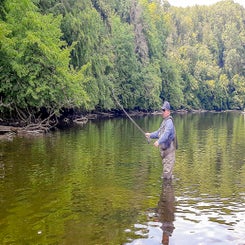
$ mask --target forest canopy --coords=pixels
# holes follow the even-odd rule
[[[243,109],[245,105],[245,8],[231,0],[224,0],[210,6],[198,6],[183,8],[171,6],[167,1],[151,0],[2,0],[0,6],[0,118],[18,118],[30,123],[44,112],[48,116],[54,115],[58,116],[63,110],[72,108],[82,111],[103,110],[101,111],[119,109],[112,96],[112,90],[126,109],[151,111],[159,108],[163,100],[170,100],[173,109],[205,109],[212,110]]]

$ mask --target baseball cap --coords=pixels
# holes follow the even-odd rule
[[[166,100],[163,104],[162,109],[166,110],[170,110],[170,103],[167,101]]]

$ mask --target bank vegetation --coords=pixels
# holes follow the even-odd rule
[[[172,7],[167,1],[153,0],[9,0],[2,0],[0,6],[0,123],[11,122],[18,122],[18,125],[32,127],[36,130],[36,126],[45,127],[54,127],[62,117],[96,112],[116,112],[120,109],[113,98],[113,92],[126,110],[153,111],[158,109],[163,100],[170,100],[173,109],[199,109],[214,110],[243,109],[245,105],[245,24],[245,8],[231,0],[224,0],[210,6],[197,6],[185,8]]]

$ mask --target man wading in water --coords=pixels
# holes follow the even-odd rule
[[[162,107],[162,111],[163,121],[161,124],[160,128],[158,130],[151,133],[145,133],[146,138],[157,138],[158,140],[154,142],[154,147],[159,147],[161,156],[162,157],[163,171],[163,178],[169,180],[173,179],[172,178],[172,174],[175,161],[175,151],[177,148],[177,140],[173,119],[170,115],[171,114],[170,110],[170,106],[169,102],[165,101]]]

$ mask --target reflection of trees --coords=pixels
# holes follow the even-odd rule
[[[182,186],[188,185],[186,187],[198,182],[198,186],[195,186],[195,192],[198,194],[202,193],[219,194],[222,196],[228,196],[232,193],[234,193],[237,186],[237,179],[239,179],[240,170],[243,151],[244,134],[241,132],[242,124],[241,118],[238,118],[234,112],[228,113],[207,113],[199,114],[177,115],[175,116],[181,118],[180,120],[176,120],[176,130],[178,133],[179,146],[175,167],[175,175],[182,180]],[[238,152],[240,154],[234,154]]]
[[[158,208],[159,220],[162,224],[163,235],[162,236],[162,244],[167,245],[169,244],[169,238],[172,234],[174,229],[174,225],[173,223],[174,221],[175,203],[174,189],[172,184],[173,183],[168,181],[164,181],[162,187],[162,191],[158,205]]]

